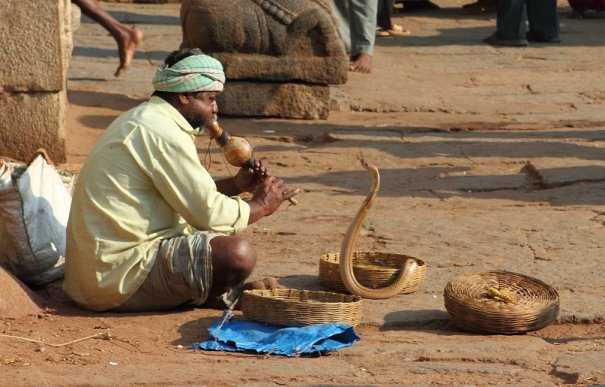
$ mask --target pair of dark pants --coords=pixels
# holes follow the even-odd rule
[[[394,0],[378,0],[378,6],[377,25],[384,30],[388,30],[392,29],[393,25],[391,20],[394,4]]]
[[[507,39],[526,40],[526,22],[529,22],[529,29],[534,37],[539,40],[554,38],[559,36],[559,21],[557,13],[557,0],[497,0],[497,35],[501,38]]]

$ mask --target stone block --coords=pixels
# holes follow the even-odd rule
[[[325,119],[329,116],[330,102],[330,95],[329,86],[292,83],[232,81],[227,83],[224,91],[219,95],[218,102],[220,109],[220,114],[236,116],[249,116],[272,117],[302,119]]]
[[[329,2],[322,0],[183,0],[180,15],[183,32],[182,48],[197,48],[217,58],[224,66],[229,85],[219,100],[222,104],[221,111],[226,114],[244,116],[266,116],[301,119],[327,118],[330,110],[329,85],[342,84],[347,82],[349,61],[343,43],[338,34]]]
[[[66,91],[50,92],[11,93],[0,92],[0,155],[5,156],[21,161],[28,161],[39,147],[44,147],[48,152],[50,157],[56,162],[66,162],[65,135],[65,111],[67,104]]]
[[[36,0],[3,0],[0,9],[0,41],[2,41],[3,64],[0,68],[0,77],[1,85],[5,90],[16,91],[58,91],[64,89],[69,57],[71,50],[71,35],[67,36],[71,30],[71,2],[67,0],[42,1]]]
[[[605,384],[605,367],[602,365],[605,364],[605,352],[601,350],[597,349],[597,344],[595,344],[594,350],[586,350],[576,353],[569,351],[558,359],[554,369],[555,375],[563,379],[566,383],[573,384],[593,385],[596,386]]]
[[[329,3],[322,0],[183,0],[180,14],[183,30],[182,47],[197,47],[210,54],[225,52],[245,54],[261,54],[277,56],[298,56],[302,57],[315,56],[325,57],[346,56],[344,46],[337,32]]]
[[[0,41],[2,41],[2,66],[0,66],[0,155],[20,160],[28,160],[37,148],[45,147],[55,162],[66,162],[65,138],[66,80],[69,63],[73,46],[72,33],[72,19],[79,16],[79,12],[72,14],[71,0],[3,0],[0,10]]]
[[[245,55],[228,53],[217,53],[212,55],[224,65],[227,80],[248,80],[252,79],[265,81],[288,82],[300,81],[315,84],[343,84],[347,81],[349,61],[347,56],[326,57],[310,56],[305,57],[289,56],[274,56],[254,54]]]

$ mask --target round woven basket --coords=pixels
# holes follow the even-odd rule
[[[355,326],[360,323],[362,315],[362,305],[360,296],[345,295],[337,293],[279,288],[270,290],[247,290],[242,293],[242,313],[248,319],[273,324],[291,326],[299,326],[323,323],[342,323]]]
[[[406,280],[407,284],[400,293],[405,294],[413,293],[419,290],[423,284],[425,279],[427,267],[424,261],[405,255],[401,254],[361,251],[355,251],[353,254],[353,270],[356,278],[360,284],[368,288],[382,288],[391,284],[397,277],[408,259],[416,260],[417,266],[416,270]],[[339,253],[329,253],[324,255],[320,258],[319,273],[319,280],[322,285],[337,291],[348,293],[341,279],[339,268]]]
[[[547,326],[556,320],[559,310],[559,296],[555,289],[539,280],[525,275],[506,271],[487,271],[462,274],[447,284],[444,291],[445,306],[454,325],[466,331],[505,334],[513,334],[536,330]]]

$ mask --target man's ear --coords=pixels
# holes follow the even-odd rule
[[[179,93],[178,95],[178,99],[179,105],[184,106],[182,105],[186,105],[189,103],[188,94],[186,93]]]

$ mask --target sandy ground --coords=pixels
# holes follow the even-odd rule
[[[522,48],[493,48],[480,42],[495,29],[494,14],[471,16],[460,13],[463,1],[443,0],[438,10],[396,14],[395,21],[413,32],[409,37],[378,39],[373,74],[351,74],[347,84],[334,87],[334,110],[324,122],[221,117],[222,125],[231,133],[246,137],[277,176],[302,189],[298,206],[288,207],[248,228],[243,234],[254,242],[261,258],[253,277],[276,276],[282,288],[325,290],[318,282],[319,257],[325,253],[338,251],[349,222],[368,191],[370,177],[356,159],[360,154],[379,168],[383,180],[378,196],[357,242],[357,249],[409,254],[425,261],[429,269],[421,291],[381,301],[364,300],[362,324],[355,329],[361,341],[332,355],[312,358],[287,358],[189,350],[189,344],[208,339],[207,327],[219,319],[222,311],[184,308],[166,313],[124,315],[88,313],[75,308],[56,284],[36,291],[40,307],[26,302],[18,288],[3,301],[23,306],[10,317],[0,318],[0,383],[7,385],[372,385],[601,384],[605,383],[605,317],[603,260],[605,241],[605,89],[604,61],[605,25],[598,14],[582,20],[568,20],[566,3],[559,2],[563,43]],[[181,42],[177,5],[104,4],[116,17],[143,30],[146,39],[129,70],[117,80],[112,75],[117,63],[114,41],[97,25],[85,19],[75,37],[74,54],[69,72],[68,163],[59,167],[76,172],[107,124],[123,111],[145,99],[151,91],[150,80],[158,63]],[[443,289],[447,283],[463,272],[497,269],[513,271],[539,278],[559,291],[561,310],[556,324],[532,333],[510,336],[467,333],[453,327],[444,306]],[[197,139],[200,157],[218,178],[235,172],[224,165],[213,144],[208,152],[208,137]]]

